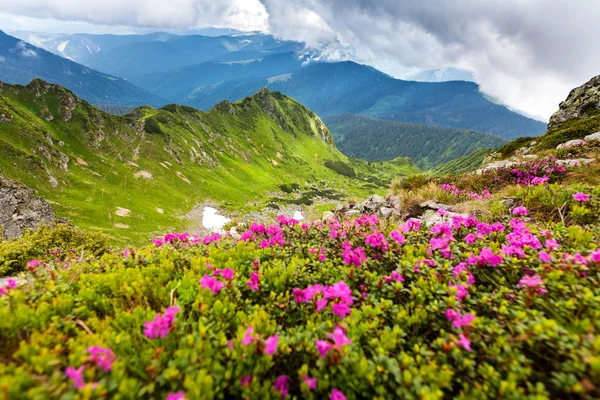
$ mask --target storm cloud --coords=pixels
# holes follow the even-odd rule
[[[472,70],[483,92],[516,110],[546,120],[572,88],[600,73],[600,26],[597,22],[600,11],[596,0],[569,2],[562,0],[463,0],[459,2],[440,0],[231,0],[224,1],[190,0],[159,1],[155,0],[94,0],[82,2],[73,0],[0,0],[0,7],[5,14],[98,24],[160,29],[184,29],[211,26],[264,31],[285,39],[298,40],[321,49],[329,60],[350,59],[372,65],[391,75],[402,78],[424,69],[454,67]]]

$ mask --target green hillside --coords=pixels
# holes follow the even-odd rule
[[[451,175],[472,172],[478,169],[482,164],[486,155],[493,150],[483,148],[477,150],[470,154],[450,161],[440,165],[431,170],[432,174],[441,176],[450,174]]]
[[[77,226],[108,233],[114,240],[133,243],[145,240],[154,233],[180,227],[184,222],[177,219],[208,198],[226,209],[246,211],[260,209],[280,196],[280,186],[296,184],[306,204],[310,203],[310,194],[333,198],[368,194],[386,189],[394,177],[419,171],[409,160],[400,159],[390,163],[370,163],[350,159],[336,149],[329,131],[315,114],[289,97],[265,89],[236,103],[222,102],[206,113],[189,107],[170,105],[160,109],[141,107],[124,116],[116,116],[100,111],[62,87],[35,80],[26,86],[1,84],[0,104],[0,155],[0,173],[11,179],[18,179],[52,202],[58,216],[70,218]]]
[[[421,169],[428,169],[469,154],[481,148],[494,148],[505,144],[508,140],[490,134],[479,132],[436,127],[392,121],[380,120],[356,114],[344,114],[324,117],[323,120],[331,131],[337,146],[341,151],[348,155],[374,161],[388,160],[397,157],[411,157]]]

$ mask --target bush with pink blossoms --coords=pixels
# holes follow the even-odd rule
[[[144,247],[117,251],[63,270],[34,269],[25,283],[12,287],[0,298],[0,395],[9,398],[118,398],[187,399],[238,398],[243,399],[320,398],[331,399],[398,398],[599,398],[600,306],[600,226],[527,223],[529,216],[513,215],[486,222],[475,217],[444,216],[444,221],[428,227],[416,220],[399,223],[382,222],[372,216],[343,220],[334,219],[301,225],[283,218],[272,225],[252,224],[239,240],[226,235],[206,238],[172,234]],[[598,192],[581,188],[591,199],[583,205],[595,208]]]

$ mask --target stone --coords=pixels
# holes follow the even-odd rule
[[[390,207],[382,207],[380,210],[381,216],[385,219],[389,219],[393,214],[394,213],[394,209]]]
[[[564,166],[582,166],[582,165],[594,163],[596,161],[595,159],[585,158],[578,158],[580,159],[566,160],[556,160],[556,164]]]
[[[500,201],[500,203],[504,205],[506,207],[510,209],[515,205],[515,199],[511,198],[506,198]]]
[[[335,218],[335,214],[333,212],[329,211],[325,211],[322,216],[322,220],[324,221],[328,221],[334,218]]]
[[[429,209],[418,218],[426,225],[431,226],[440,223],[452,221],[452,216],[457,216],[468,217],[468,214],[461,214],[452,212],[448,212],[443,216],[439,215],[436,211]]]
[[[595,133],[588,135],[584,137],[584,141],[588,142],[595,141],[600,141],[600,132],[595,132]]]
[[[579,146],[585,143],[583,140],[579,139],[574,139],[576,140],[571,140],[564,143],[559,144],[555,149],[568,148],[575,146]]]
[[[486,165],[481,169],[479,169],[475,172],[479,175],[480,175],[485,172],[491,170],[503,168],[509,168],[518,164],[518,162],[507,160],[503,160],[494,162],[491,163]]]
[[[425,208],[435,210],[443,209],[444,210],[451,210],[452,208],[453,207],[444,204],[438,203],[432,200],[428,200],[420,204],[420,208]]]
[[[600,74],[591,79],[583,85],[572,90],[569,94],[566,100],[560,103],[558,111],[552,115],[548,124],[548,128],[552,129],[571,119],[577,119],[584,118],[594,111],[600,109]]]
[[[362,213],[358,210],[354,209],[355,210],[349,210],[344,213],[344,215],[349,217],[353,216],[357,216],[361,214]]]
[[[362,207],[365,212],[374,212],[379,209],[384,205],[385,201],[385,199],[381,196],[377,195],[373,195],[362,204]]]
[[[0,237],[11,238],[20,237],[24,229],[37,229],[41,223],[48,225],[53,225],[56,220],[56,216],[49,203],[44,199],[35,195],[33,190],[22,184],[8,179],[0,175]]]

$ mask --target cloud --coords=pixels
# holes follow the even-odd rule
[[[0,63],[5,62],[6,59],[4,57],[0,56]]]
[[[597,0],[581,0],[574,2],[559,0],[463,0],[457,3],[444,0],[205,0],[60,0],[0,0],[0,10],[18,19],[65,21],[65,25],[73,23],[125,27],[135,30],[188,29],[209,26],[265,31],[285,39],[302,41],[322,51],[321,59],[348,59],[372,65],[393,76],[403,78],[426,69],[456,67],[473,71],[482,91],[512,108],[546,120],[572,88],[581,84],[600,73],[600,52],[596,51],[600,29]]]
[[[483,91],[513,108],[546,120],[572,88],[581,84],[600,72],[600,52],[595,51],[600,33],[600,26],[597,22],[597,0],[583,0],[573,3],[560,0],[464,0],[459,3],[442,0],[376,0],[262,0],[269,16],[268,25],[271,32],[285,38],[303,39],[312,44],[329,41],[353,48],[355,59],[375,66],[397,77],[408,76],[416,70],[435,68],[456,67],[472,70]],[[312,13],[317,15],[311,19],[319,22],[319,27],[307,29],[301,18]]]
[[[37,57],[37,52],[31,48],[29,48],[26,42],[20,41],[16,44],[15,50],[21,55],[27,57]]]

